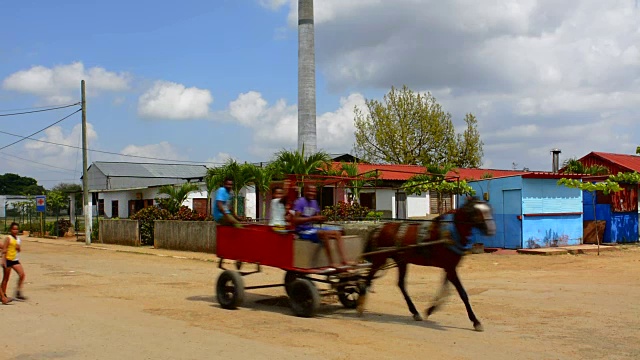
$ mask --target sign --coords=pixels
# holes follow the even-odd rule
[[[44,195],[37,195],[39,196],[35,196],[36,206],[36,212],[45,212],[46,206],[46,196]]]

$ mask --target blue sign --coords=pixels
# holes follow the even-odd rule
[[[35,196],[36,206],[36,212],[45,212],[46,206],[46,196],[44,195],[37,195],[39,196]]]

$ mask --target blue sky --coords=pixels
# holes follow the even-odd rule
[[[465,112],[476,114],[485,147],[484,167],[497,168],[527,167],[538,170],[550,170],[550,148],[562,148],[561,158],[582,156],[591,151],[633,153],[640,142],[637,104],[640,99],[640,16],[633,0],[616,0],[605,3],[587,0],[575,5],[543,0],[451,2],[400,0],[393,2],[316,0],[318,146],[331,153],[350,152],[353,142],[353,108],[368,98],[380,98],[392,85],[432,92],[461,127]],[[87,80],[90,148],[131,155],[216,163],[232,157],[242,161],[267,161],[277,149],[296,147],[297,57],[296,0],[184,1],[172,5],[149,1],[115,1],[99,4],[77,1],[23,1],[4,4],[0,19],[0,111],[79,102],[79,79]],[[79,178],[82,162],[78,150],[28,141],[0,150],[0,173],[13,172],[34,177],[47,187]],[[0,130],[26,136],[73,112],[75,107],[27,116],[0,117]],[[80,143],[79,113],[34,138],[75,146]],[[89,160],[145,161],[138,158],[92,153]],[[18,139],[0,134],[0,148]]]

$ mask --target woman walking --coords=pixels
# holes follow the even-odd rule
[[[15,298],[22,300],[26,300],[26,298],[22,292],[25,275],[24,270],[19,260],[19,254],[21,250],[21,241],[18,237],[19,225],[13,221],[10,226],[10,235],[5,240],[2,247],[2,252],[3,278],[1,287],[3,295],[6,294],[7,285],[9,280],[12,268],[19,274],[18,285]]]

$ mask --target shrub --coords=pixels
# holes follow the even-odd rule
[[[171,219],[172,215],[168,211],[164,209],[160,209],[156,207],[147,207],[135,213],[135,214],[129,218],[133,220],[140,220],[140,231],[141,241],[142,245],[154,245],[154,220],[166,220]]]
[[[370,211],[369,208],[362,206],[358,203],[339,202],[339,203],[331,207],[327,207],[322,211],[322,215],[326,216],[329,221],[343,221],[360,220],[365,219]]]
[[[64,219],[59,219],[58,221],[53,223],[53,228],[55,233],[55,231],[56,227],[58,231],[57,236],[61,237],[65,235],[67,231],[71,228],[72,224],[71,224],[70,220]]]
[[[383,212],[381,211],[375,212],[377,211],[371,211],[367,213],[366,218],[366,219],[370,220],[374,220],[377,221],[381,219],[383,214]]]
[[[187,206],[181,206],[177,213],[171,217],[171,220],[188,221],[203,221],[212,220],[210,216],[203,215],[198,213],[194,210],[189,209]]]

